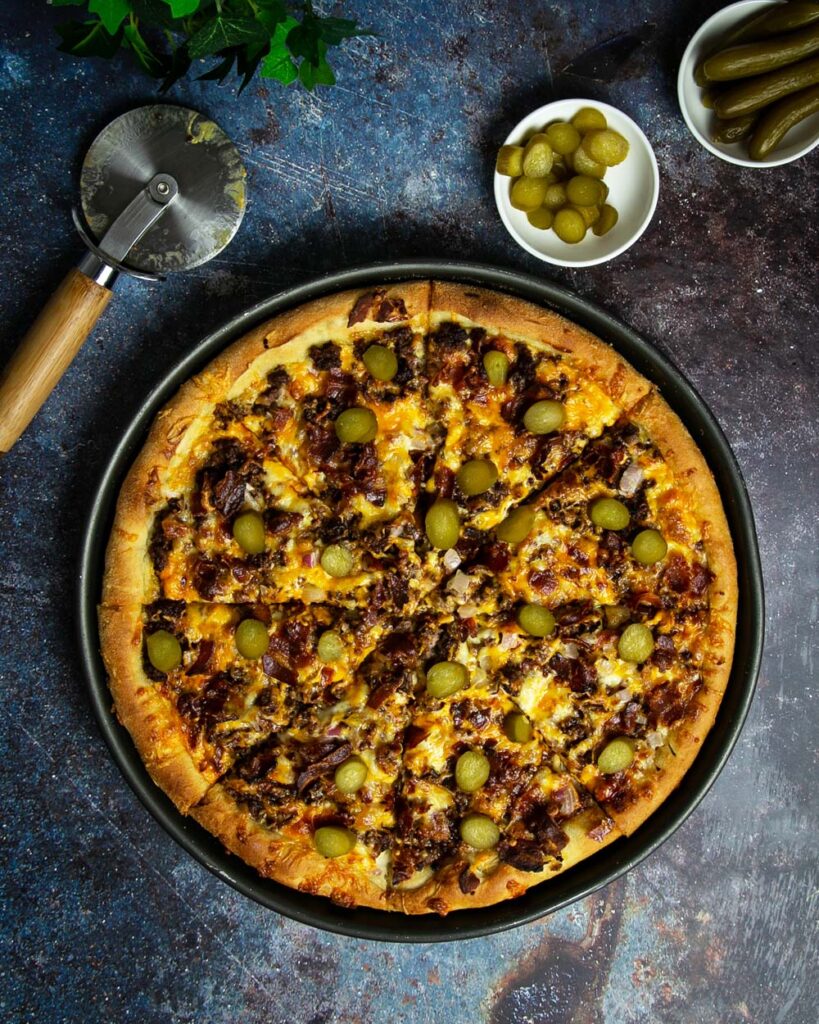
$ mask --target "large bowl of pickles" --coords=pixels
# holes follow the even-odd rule
[[[547,262],[566,267],[582,267],[603,263],[623,253],[644,233],[655,211],[659,193],[659,174],[653,150],[644,133],[630,117],[608,104],[582,99],[566,99],[553,102],[534,110],[515,127],[498,151],[494,183],[496,204],[504,225],[515,240],[530,253]]]
[[[819,144],[819,2],[804,0],[782,3],[777,0],[743,0],[720,10],[706,21],[693,36],[683,56],[678,73],[678,99],[687,127],[702,146],[724,161],[748,167],[775,167],[799,159]]]

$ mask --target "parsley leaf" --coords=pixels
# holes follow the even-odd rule
[[[276,79],[286,85],[295,81],[298,76],[298,70],[291,56],[286,44],[287,37],[292,28],[299,24],[292,18],[288,18],[276,26],[270,41],[270,50],[262,62],[260,73],[260,77]]]
[[[187,45],[189,54],[194,59],[212,54],[237,44],[261,41],[265,38],[264,28],[256,19],[246,18],[227,18],[218,16],[205,24],[189,41]]]
[[[161,81],[160,92],[164,92],[190,71],[193,60],[216,60],[199,78],[221,82],[235,73],[240,80],[238,92],[246,88],[257,72],[263,78],[276,80],[286,85],[298,80],[306,89],[335,84],[335,76],[327,57],[329,48],[356,36],[373,34],[353,20],[317,15],[310,0],[102,0],[49,0],[51,7],[85,7],[88,17],[57,25],[61,50],[77,57],[112,57],[124,48],[144,72]]]
[[[198,10],[201,4],[201,0],[163,0],[171,9],[172,14],[174,18],[184,18]]]
[[[122,34],[120,29],[113,35],[107,32],[101,21],[80,22],[72,21],[56,27],[63,41],[58,50],[80,57],[98,56],[103,57],[111,57],[119,50]]]
[[[137,26],[129,24],[123,27],[124,42],[130,47],[138,63],[146,73],[155,78],[161,78],[165,76],[166,70],[165,62],[155,55],[148,44],[142,36]]]
[[[89,0],[88,7],[89,13],[97,15],[108,33],[113,35],[130,12],[130,5],[127,0]]]

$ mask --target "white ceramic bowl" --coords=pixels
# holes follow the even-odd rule
[[[693,72],[700,59],[719,47],[721,39],[740,22],[768,7],[774,6],[780,0],[743,0],[719,11],[706,21],[694,35],[684,53],[678,73],[678,99],[684,119],[690,131],[700,144],[721,159],[738,165],[760,169],[778,166],[794,161],[805,155],[819,144],[819,112],[815,113],[791,129],[785,136],[782,144],[761,161],[750,160],[745,141],[729,144],[716,143],[709,137],[714,116],[713,111],[703,107],[701,100],[701,90],[694,81]]]
[[[530,224],[525,213],[512,207],[509,197],[512,179],[496,172],[494,181],[495,199],[503,223],[516,242],[530,253],[546,262],[566,267],[582,267],[596,265],[612,259],[626,250],[643,234],[655,211],[659,193],[659,175],[656,160],[651,146],[641,129],[624,113],[604,103],[585,99],[566,99],[550,103],[535,110],[520,122],[505,140],[505,144],[519,144],[554,120],[568,120],[584,106],[591,106],[603,112],[610,127],[624,136],[630,144],[629,154],[621,164],[607,170],[605,181],[610,190],[608,201],[619,213],[617,224],[604,236],[597,238],[590,229],[581,243],[566,244],[551,230],[538,229]]]

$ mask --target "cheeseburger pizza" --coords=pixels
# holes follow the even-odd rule
[[[730,671],[736,619],[736,566],[720,497],[702,454],[656,390],[605,343],[554,313],[510,296],[452,283],[422,281],[327,297],[278,316],[233,345],[190,381],[160,413],[122,489],[107,554],[100,618],[101,644],[116,708],[152,777],[173,801],[266,878],[347,905],[437,914],[512,899],[635,830],[679,784],[714,720]]]

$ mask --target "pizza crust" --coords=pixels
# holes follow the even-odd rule
[[[589,857],[593,856],[623,835],[613,821],[609,821],[610,831],[598,840],[591,838],[588,833],[607,819],[597,808],[591,808],[564,825],[569,835],[569,844],[562,850],[561,860],[537,872],[522,871],[502,862],[482,880],[473,894],[463,893],[459,884],[459,876],[464,864],[447,865],[422,886],[414,890],[400,894],[400,909],[407,914],[437,913],[442,915],[456,910],[481,908],[522,895],[529,889],[568,870]]]
[[[657,750],[655,758],[655,773],[624,808],[617,808],[605,803],[606,811],[615,821],[625,835],[630,835],[645,822],[680,784],[696,757],[715,720],[722,697],[721,691],[707,687],[697,695],[694,704],[696,710],[670,732],[666,743]]]
[[[101,649],[107,672],[117,718],[127,728],[152,779],[170,798],[182,813],[188,813],[191,807],[203,798],[217,777],[215,773],[201,770],[184,740],[184,732],[177,712],[145,673],[142,664],[142,608],[136,604],[123,607],[99,607],[99,617]]]
[[[656,391],[652,390],[631,412],[631,419],[644,428],[674,473],[675,485],[684,489],[688,506],[696,511],[706,553],[708,566],[714,577],[709,586],[709,625],[705,647],[704,677],[709,690],[722,695],[729,681],[735,640],[738,597],[737,568],[731,535],[716,483],[704,457],[677,415]]]
[[[401,904],[396,894],[361,872],[350,869],[349,855],[333,859],[326,859],[313,848],[308,838],[297,840],[272,833],[253,819],[250,813],[240,807],[221,784],[210,789],[202,801],[190,810],[191,816],[208,831],[220,839],[226,848],[253,867],[264,877],[309,894],[327,897],[345,907],[363,906],[386,910],[398,909]]]
[[[611,348],[594,335],[556,313],[524,300],[485,289],[446,282],[432,281],[430,318],[433,325],[442,314],[466,319],[474,326],[488,328],[528,341],[538,342],[573,360],[627,412],[650,390],[651,385]]]

